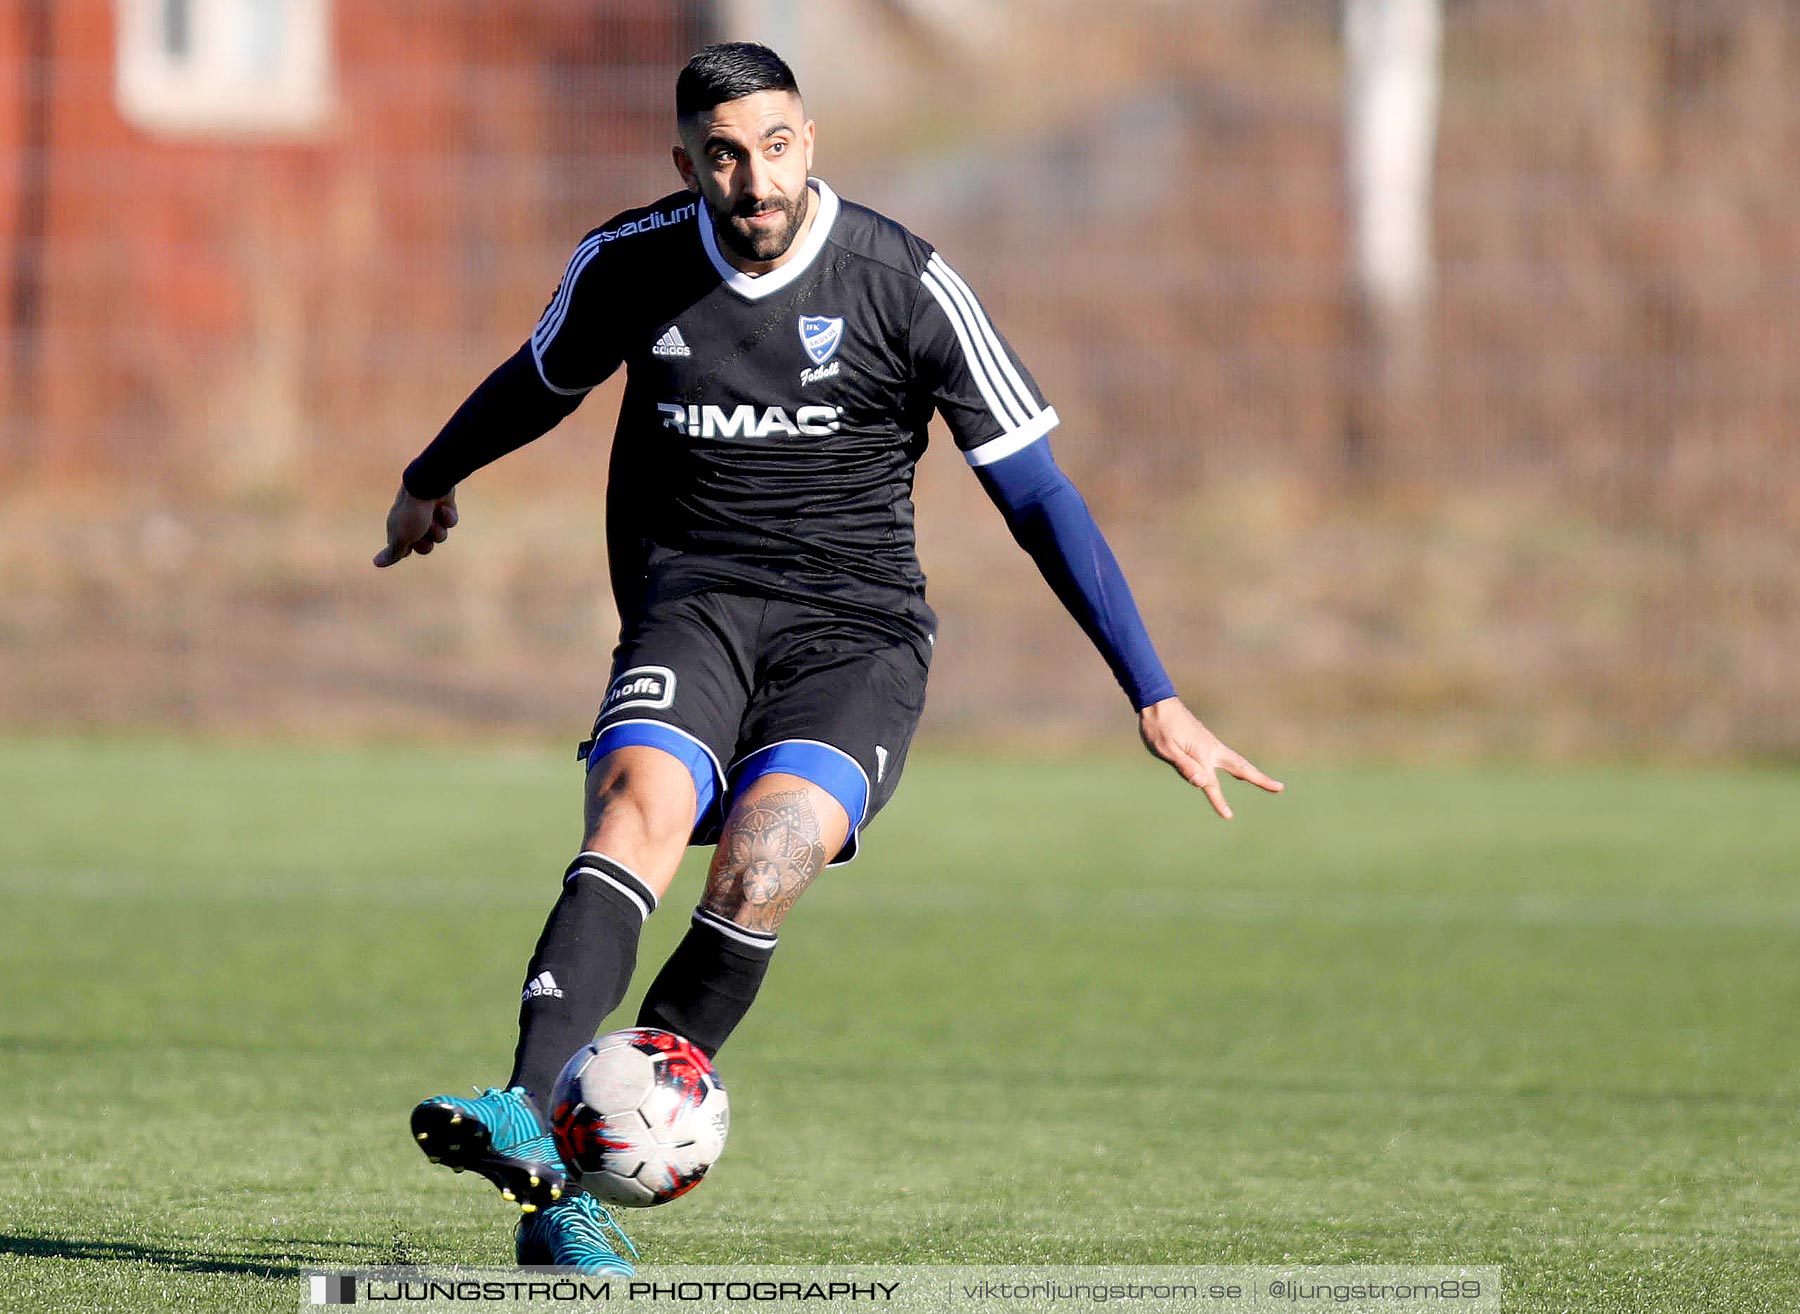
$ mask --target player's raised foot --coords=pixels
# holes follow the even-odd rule
[[[544,1128],[526,1090],[518,1086],[507,1090],[491,1088],[475,1100],[441,1095],[421,1102],[412,1110],[411,1128],[415,1141],[431,1161],[459,1171],[474,1170],[492,1182],[527,1215],[550,1207],[573,1191],[551,1134]]]
[[[569,1267],[590,1275],[631,1276],[635,1271],[632,1261],[638,1257],[637,1249],[609,1213],[591,1194],[579,1191],[541,1211],[525,1215],[517,1225],[516,1252],[519,1265]],[[628,1260],[621,1248],[631,1256]]]

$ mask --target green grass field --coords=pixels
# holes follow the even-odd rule
[[[1504,1266],[1508,1310],[1797,1310],[1800,1294],[1800,777],[1790,771],[1384,769],[1295,772],[1279,801],[1238,788],[1232,825],[1147,759],[1086,765],[923,758],[855,866],[828,874],[793,915],[760,1005],[721,1057],[733,1102],[733,1141],[715,1176],[686,1201],[629,1220],[651,1260],[1212,1263],[1461,1262]],[[578,771],[557,752],[322,751],[40,742],[0,746],[0,1126],[0,1307],[19,1310],[294,1309],[306,1269],[391,1262],[510,1263],[509,1218],[486,1183],[428,1168],[405,1130],[414,1100],[505,1076],[523,963],[577,836]],[[647,932],[640,983],[679,934],[698,884],[690,870]]]

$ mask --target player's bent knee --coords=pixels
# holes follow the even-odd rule
[[[760,776],[738,792],[715,855],[700,909],[739,928],[767,935],[775,933],[797,899],[845,842],[852,818],[834,795],[810,779],[773,771]]]
[[[587,759],[591,792],[601,787],[615,788],[613,777],[623,772],[647,781],[652,788],[664,791],[691,804],[689,828],[694,831],[715,814],[724,786],[723,774],[711,751],[690,733],[666,723],[641,720],[615,723],[601,730],[593,741]],[[686,779],[692,790],[685,794],[676,782],[678,776]]]
[[[857,833],[868,814],[872,792],[867,772],[851,755],[825,742],[798,739],[779,741],[756,750],[734,765],[731,776],[732,793],[735,800],[753,799],[771,787],[764,782],[775,780],[790,782],[773,788],[793,789],[798,784],[814,791],[820,798],[819,815],[832,818],[827,866],[849,861],[855,854]]]
[[[823,847],[827,861],[841,848],[852,826],[854,818],[841,799],[812,779],[783,772],[770,772],[739,785],[720,842],[736,839],[739,850],[763,860],[777,860],[807,840]]]
[[[588,776],[585,847],[591,851],[611,854],[646,873],[666,873],[670,880],[693,831],[697,804],[695,784],[686,765],[662,750],[635,744],[606,753],[594,761]],[[666,886],[667,880],[654,882]]]

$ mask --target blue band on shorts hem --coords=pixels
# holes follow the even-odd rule
[[[688,768],[694,782],[696,794],[695,833],[699,834],[702,825],[720,799],[723,781],[717,761],[705,745],[688,733],[666,723],[648,720],[628,720],[614,723],[604,728],[596,738],[587,758],[587,766],[590,770],[608,753],[627,746],[647,746],[667,752]]]
[[[856,854],[858,831],[866,815],[871,790],[864,769],[850,755],[832,745],[812,740],[785,740],[757,749],[733,765],[728,773],[733,797],[739,795],[756,779],[764,775],[780,773],[802,777],[830,794],[844,809],[849,820],[849,830],[843,850],[828,866],[849,861]]]

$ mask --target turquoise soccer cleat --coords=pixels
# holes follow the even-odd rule
[[[569,1267],[588,1275],[633,1276],[637,1249],[609,1213],[592,1195],[582,1192],[567,1197],[540,1212],[529,1214],[519,1221],[515,1250],[519,1265]],[[631,1256],[628,1260],[614,1244],[614,1237]]]
[[[551,1134],[544,1127],[526,1091],[519,1086],[506,1090],[490,1088],[477,1099],[438,1096],[416,1105],[411,1116],[411,1128],[417,1143],[432,1162],[445,1164],[458,1172],[472,1169],[495,1183],[507,1200],[516,1202],[526,1215],[548,1208],[574,1191]]]

